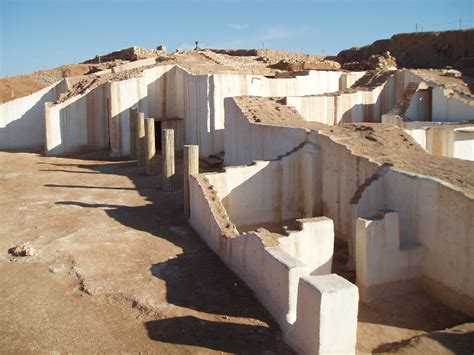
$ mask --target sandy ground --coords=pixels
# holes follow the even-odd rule
[[[0,352],[36,353],[57,351],[62,352],[227,353],[292,353],[283,342],[278,327],[251,292],[201,241],[182,216],[182,189],[169,193],[160,192],[160,177],[145,177],[141,168],[130,162],[101,160],[101,155],[91,154],[70,158],[52,158],[29,153],[0,153]],[[359,352],[386,351],[432,353],[472,353],[474,349],[474,327],[466,316],[452,311],[424,294],[413,294],[400,297],[390,297],[359,308],[358,347]],[[11,246],[29,241],[38,254],[30,257],[13,257],[6,252]],[[338,253],[335,262],[343,263],[344,253]],[[178,186],[182,178],[178,162]]]

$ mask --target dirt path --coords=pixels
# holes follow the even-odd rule
[[[134,352],[175,354],[190,353],[292,353],[282,340],[278,327],[243,282],[230,272],[189,227],[182,216],[182,189],[172,193],[160,193],[158,177],[147,177],[131,162],[99,160],[100,156],[91,154],[73,158],[54,158],[25,153],[0,153],[0,352]],[[465,316],[454,312],[424,294],[388,298],[360,307],[357,350],[361,352],[380,351],[416,351],[428,353],[468,351],[473,341],[474,327]],[[37,252],[35,256],[15,258],[6,252],[11,246],[28,241]],[[344,255],[336,254],[336,264],[344,265]],[[178,160],[178,183],[183,178]],[[438,332],[458,325],[453,331]]]
[[[0,234],[0,351],[142,352],[169,353],[258,352],[269,351],[286,353],[290,351],[280,338],[279,329],[246,286],[230,272],[189,227],[182,216],[182,191],[164,194],[158,190],[159,178],[145,177],[133,163],[75,159],[46,158],[32,154],[0,152],[0,211],[2,224]],[[28,241],[39,254],[29,257],[15,258],[7,253],[8,247]]]

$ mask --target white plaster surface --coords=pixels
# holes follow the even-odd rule
[[[365,288],[369,288],[375,286],[403,280],[418,279],[423,276],[424,249],[422,245],[414,243],[402,245],[400,238],[399,225],[399,212],[386,210],[387,211],[379,211],[377,215],[371,218],[358,218],[356,225],[356,266],[357,284]]]
[[[62,80],[50,86],[36,92],[30,95],[0,104],[0,149],[42,148],[45,146],[45,131],[44,108],[46,102],[57,100],[62,92],[66,91],[68,87],[67,80]]]
[[[374,181],[366,188],[357,204],[355,218],[373,216],[381,209],[389,209],[398,211],[399,217],[399,232],[401,245],[422,244],[425,248],[425,253],[422,269],[423,276],[439,283],[449,290],[449,298],[445,295],[437,295],[443,301],[463,311],[468,311],[474,309],[474,253],[472,246],[474,233],[474,200],[470,197],[446,184],[429,177],[419,176],[390,169],[384,176]],[[464,302],[452,302],[452,299],[460,299]]]
[[[298,294],[299,295],[297,318],[290,335],[286,337],[290,345],[301,354],[354,354],[355,352],[358,306],[358,291],[356,286],[336,274],[329,275],[305,277],[300,280]]]

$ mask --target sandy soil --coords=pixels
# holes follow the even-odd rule
[[[182,189],[172,193],[159,192],[159,178],[143,176],[142,170],[132,163],[89,160],[90,156],[73,159],[47,158],[25,153],[0,153],[0,209],[2,224],[0,235],[0,351],[121,352],[196,353],[291,352],[281,339],[278,327],[244,284],[230,272],[189,227],[182,216]],[[7,254],[8,247],[28,241],[39,252],[36,256],[17,258]]]
[[[51,158],[29,153],[0,153],[0,213],[2,222],[0,232],[0,352],[64,352],[227,353],[292,353],[283,342],[278,327],[243,282],[230,272],[203,243],[182,217],[182,189],[169,193],[160,192],[160,177],[148,177],[132,162],[101,160],[103,155],[91,154],[68,158]],[[473,350],[473,327],[468,318],[447,308],[425,294],[414,294],[388,298],[360,307],[357,349],[361,352],[378,351],[409,351],[416,350],[446,353]],[[6,252],[11,246],[29,241],[38,254],[30,257],[14,257]],[[344,245],[336,245],[335,268],[345,263]],[[178,163],[178,185],[182,178]]]

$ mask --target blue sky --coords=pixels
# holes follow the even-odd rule
[[[271,48],[320,54],[337,54],[341,49],[368,44],[378,39],[387,38],[397,33],[414,32],[417,24],[425,31],[457,29],[461,17],[464,28],[474,27],[474,0],[361,0],[307,0],[265,1],[209,0],[205,1],[97,0],[0,0],[0,49],[1,77],[17,75],[37,70],[53,68],[65,64],[79,62],[100,54],[135,45],[152,49],[163,42],[169,50],[193,47],[195,41],[200,41],[200,47],[233,48]]]

